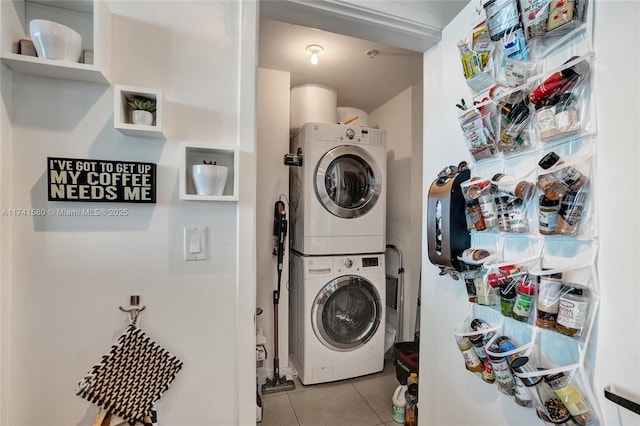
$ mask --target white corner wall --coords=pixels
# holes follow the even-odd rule
[[[1,330],[0,353],[2,387],[0,423],[7,426],[65,426],[90,424],[98,408],[75,395],[76,385],[124,329],[128,318],[117,307],[128,305],[130,295],[139,294],[146,309],[140,316],[140,328],[184,362],[184,367],[158,404],[160,425],[219,426],[253,424],[255,394],[253,314],[255,307],[255,255],[254,236],[255,158],[254,147],[255,71],[257,7],[253,2],[209,2],[193,1],[131,2],[113,1],[113,56],[112,83],[163,89],[167,100],[167,140],[125,137],[113,128],[113,90],[111,86],[22,75],[3,68],[0,72],[3,102],[0,120],[0,209],[45,208],[61,209],[90,208],[95,204],[47,202],[46,156],[88,159],[126,160],[157,163],[157,204],[100,205],[128,210],[124,216],[82,217],[61,215],[0,217],[1,252],[0,275]],[[184,202],[178,199],[179,141],[241,146],[241,202]],[[208,228],[209,259],[197,262],[183,262],[183,227],[197,225]]]
[[[274,205],[277,200],[281,199],[286,203],[287,219],[290,219],[288,196],[289,190],[289,168],[283,164],[283,155],[289,151],[290,86],[290,73],[271,69],[259,68],[258,72],[257,169],[258,180],[256,201],[257,255],[257,263],[256,302],[258,307],[263,309],[263,313],[257,317],[257,327],[266,338],[267,358],[258,370],[259,381],[273,377],[274,327],[273,293],[277,285],[277,259],[272,253],[274,248],[273,227]],[[288,308],[289,256],[287,239],[282,276],[279,309],[279,363],[282,375],[289,375],[288,326],[289,312]]]
[[[396,246],[402,252],[404,272],[404,296],[403,329],[402,336],[397,336],[396,341],[410,341],[414,339],[420,276],[421,258],[422,194],[421,190],[422,166],[422,87],[411,86],[369,114],[369,127],[377,127],[386,131],[387,141],[387,192],[386,243]],[[387,274],[393,277],[398,277],[398,258],[394,252],[389,249],[387,259]],[[391,322],[396,325],[397,319],[392,317]]]

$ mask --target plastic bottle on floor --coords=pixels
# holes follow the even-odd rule
[[[395,390],[392,397],[392,417],[395,422],[403,424],[405,422],[406,404],[405,393],[407,390],[407,384],[406,380],[401,380],[399,386]]]
[[[405,426],[417,426],[417,413],[418,391],[418,377],[416,373],[411,373],[411,374],[407,381],[407,390],[405,394],[406,403],[405,420]]]

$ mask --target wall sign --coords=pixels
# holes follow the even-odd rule
[[[120,202],[133,203],[156,203],[156,164],[150,163],[79,159],[48,157],[48,201],[55,201]]]

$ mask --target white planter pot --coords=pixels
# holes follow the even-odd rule
[[[153,113],[143,110],[132,110],[131,115],[133,124],[148,125],[152,125],[153,121]]]
[[[223,195],[228,175],[228,168],[220,165],[199,164],[192,166],[192,178],[198,195]]]

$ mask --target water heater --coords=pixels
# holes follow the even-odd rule
[[[464,250],[470,247],[470,234],[467,227],[465,198],[459,185],[470,178],[470,171],[465,161],[456,166],[448,166],[439,173],[437,179],[431,184],[428,195],[427,210],[427,225],[428,255],[431,263],[441,268],[441,275],[448,272],[455,276],[462,270],[458,258]]]

